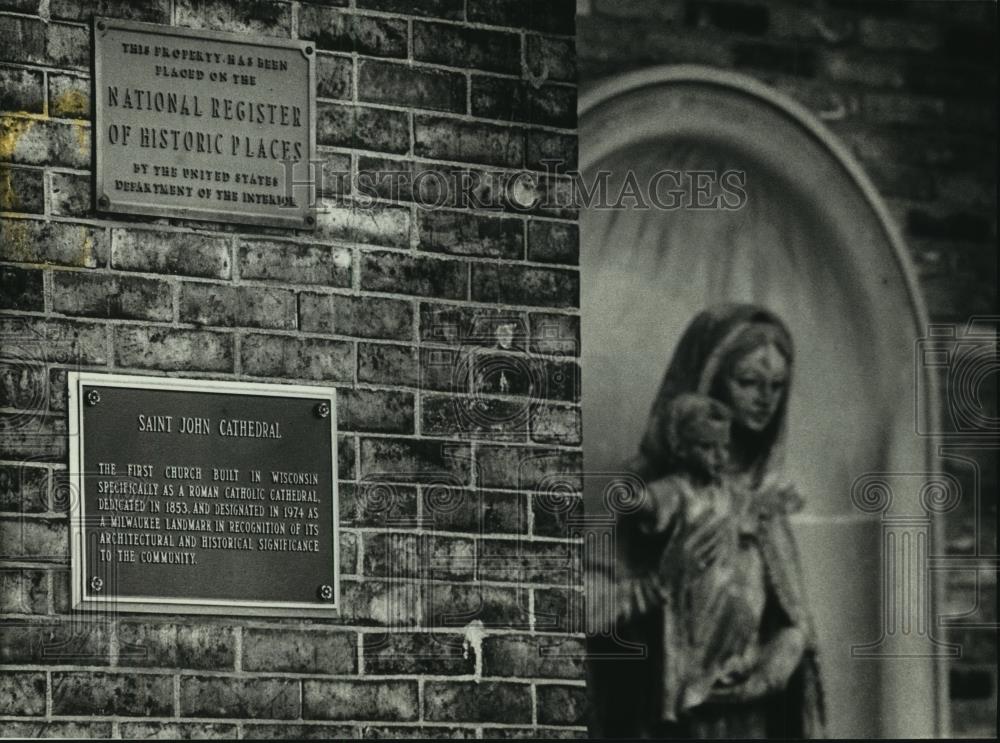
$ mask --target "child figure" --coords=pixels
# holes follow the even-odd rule
[[[756,514],[747,513],[745,499],[736,492],[725,476],[729,453],[731,414],[724,404],[706,395],[682,394],[673,401],[667,415],[667,434],[674,460],[674,473],[650,486],[653,503],[655,530],[669,537],[658,570],[664,610],[665,690],[664,719],[670,719],[706,701],[715,683],[733,683],[743,679],[757,661],[758,633],[765,598],[747,591],[736,545],[741,533],[751,531]],[[710,565],[701,563],[685,549],[670,549],[689,542],[700,528],[714,521],[721,538],[730,542]]]

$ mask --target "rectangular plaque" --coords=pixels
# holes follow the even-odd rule
[[[93,66],[95,178],[95,202],[97,210],[313,229],[315,224],[310,164],[315,158],[315,50],[311,41],[259,38],[95,17]]]
[[[71,493],[72,596],[74,608],[181,613],[328,615],[339,605],[338,519],[335,390],[327,388],[70,372],[68,383]]]

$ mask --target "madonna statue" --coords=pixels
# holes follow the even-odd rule
[[[604,737],[687,738],[814,738],[823,736],[824,715],[813,624],[806,603],[800,559],[787,515],[802,505],[795,487],[776,478],[773,459],[783,431],[794,360],[792,342],[786,326],[774,314],[751,304],[716,305],[696,316],[682,336],[654,402],[637,457],[625,469],[645,481],[642,506],[618,518],[618,556],[614,571],[619,638],[646,646],[645,658],[592,662],[595,722],[590,734]]]

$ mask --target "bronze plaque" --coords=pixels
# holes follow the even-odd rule
[[[95,201],[97,210],[311,229],[315,226],[311,164],[315,157],[315,52],[312,42],[263,38],[99,18],[94,20],[93,64],[95,179]]]
[[[301,617],[305,609],[327,614],[338,605],[338,571],[335,391],[327,388],[70,372],[69,378],[70,432],[70,470],[74,496],[71,509],[73,607],[181,613],[292,613]]]

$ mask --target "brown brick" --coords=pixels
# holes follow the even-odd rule
[[[30,113],[43,113],[45,102],[42,73],[38,71],[8,67],[0,67],[0,110],[9,112]]]
[[[302,330],[308,332],[402,340],[410,339],[413,334],[413,313],[411,302],[379,297],[302,293],[299,297],[300,325]]]
[[[554,34],[573,35],[575,27],[576,3],[571,0],[551,0],[545,3],[538,3],[531,0],[470,0],[467,10],[468,20],[497,25],[510,26]]]
[[[90,130],[79,125],[52,120],[6,117],[0,117],[0,141],[4,145],[0,157],[9,162],[28,165],[51,165],[78,168],[88,168],[90,160]]]
[[[412,386],[416,384],[418,371],[416,350],[410,347],[397,345],[358,343],[358,380],[362,382],[391,385]]]
[[[0,267],[0,309],[13,310],[42,311],[44,306],[42,271],[8,266]]]
[[[355,106],[321,102],[317,107],[317,144],[375,150],[401,154],[407,153],[410,148],[410,113],[364,106]]]
[[[418,21],[413,23],[413,55],[416,60],[464,68],[477,68],[509,74],[519,74],[521,62],[520,37],[514,33],[476,29],[446,24]]]
[[[249,335],[243,338],[241,346],[241,360],[243,372],[255,376],[280,377],[295,379],[351,381],[354,377],[353,366],[353,348],[351,343],[312,338],[301,338],[273,335]]]
[[[107,235],[105,231],[87,226],[16,219],[5,219],[0,224],[0,258],[7,261],[31,263],[46,263],[87,268],[93,268],[106,264],[108,251]]]
[[[0,573],[0,612],[15,614],[44,614],[48,612],[48,571],[19,568],[1,568]]]
[[[442,682],[434,681],[425,683],[424,692],[425,717],[431,721],[523,723],[531,721],[531,694],[529,685],[498,682]]]
[[[48,101],[48,112],[50,116],[62,118],[83,119],[89,119],[91,110],[90,89],[89,79],[81,77],[67,75],[49,74]]]
[[[289,4],[270,0],[252,0],[252,2],[240,2],[236,0],[177,0],[175,4],[174,24],[180,26],[201,29],[221,30],[226,32],[283,37],[291,36],[291,8]]]
[[[579,275],[574,271],[514,266],[499,266],[479,264],[472,267],[472,298],[477,301],[510,304],[574,308],[579,306]]]
[[[215,676],[208,677],[182,676],[180,683],[180,712],[182,716],[203,717],[293,719],[299,716],[300,709],[299,696],[299,685],[297,681],[281,678],[239,678]]]
[[[390,633],[367,633],[363,635],[364,645],[365,671],[369,674],[471,674],[475,669],[475,657],[468,647],[463,645],[463,636],[459,634],[412,632],[394,632]]]
[[[588,705],[586,689],[584,686],[573,686],[550,684],[536,686],[538,713],[538,723],[543,724],[580,725],[585,724]]]
[[[43,318],[30,318],[0,317],[0,336],[3,340],[5,353],[10,357],[36,360],[42,359],[50,363],[74,363],[99,365],[107,363],[105,326],[95,323]]]
[[[58,561],[66,559],[69,553],[69,540],[68,525],[63,521],[43,519],[2,518],[0,522],[0,533],[6,557],[27,560]],[[8,455],[18,454],[18,448],[13,445],[7,450]],[[53,432],[53,436],[61,435],[66,436],[64,432],[57,433]]]
[[[408,434],[414,432],[414,399],[412,394],[398,392],[355,389],[341,391],[338,401],[338,419],[337,423],[339,430],[347,431]]]
[[[170,0],[145,0],[139,3],[122,0],[50,0],[50,13],[53,18],[75,21],[88,21],[95,16],[113,17],[124,20],[143,21],[158,23],[170,23]]]
[[[339,206],[327,204],[321,208],[317,216],[318,221],[317,228],[318,234],[324,237],[344,241],[394,247],[408,247],[410,240],[410,212],[408,208],[380,204]]]
[[[488,676],[510,676],[534,678],[584,679],[584,660],[586,649],[581,640],[569,638],[537,636],[489,636],[483,639],[483,675]]]
[[[462,20],[464,16],[464,0],[422,0],[418,3],[411,0],[358,0],[357,4],[359,8],[375,10],[386,12],[418,16],[443,18],[453,20]]]
[[[5,671],[0,677],[0,707],[6,715],[45,715],[47,682],[45,674],[30,672],[15,672]]]
[[[40,170],[0,165],[0,211],[31,213],[39,214],[44,212],[44,195],[43,172]]]
[[[423,115],[416,115],[414,123],[414,151],[418,156],[469,163],[476,163],[513,168],[519,167],[523,164],[524,150],[523,134],[518,128]]]
[[[244,724],[242,734],[242,739],[254,739],[273,740],[278,739],[301,740],[329,740],[358,738],[355,727],[346,725],[300,724],[258,724],[248,725]]]
[[[541,443],[549,443],[569,445],[579,445],[582,440],[582,422],[580,408],[559,406],[546,404],[537,404],[532,406],[530,416],[530,434],[533,441]]]
[[[16,665],[107,665],[109,661],[109,630],[107,624],[101,621],[73,621],[69,619],[30,623],[5,621],[0,636],[0,663]]]
[[[367,725],[361,727],[362,737],[366,739],[379,739],[400,740],[413,739],[417,740],[440,739],[467,739],[470,735],[469,728],[439,726],[387,725],[381,725],[375,726]]]
[[[459,393],[469,392],[469,366],[466,362],[466,354],[452,349],[422,348],[420,352],[420,388],[426,390],[436,390]]]
[[[564,172],[569,169],[575,169],[578,165],[578,139],[576,134],[570,134],[531,129],[526,132],[525,139],[525,168],[553,173]],[[573,198],[567,198],[553,205],[572,203]],[[546,185],[543,181],[540,185]]]
[[[229,284],[217,284],[186,282],[181,285],[180,304],[180,321],[196,324],[229,327],[239,326],[293,330],[297,327],[297,299],[295,293],[288,290],[257,286],[236,286]]]
[[[168,328],[129,326],[119,326],[113,329],[117,364],[124,367],[166,370],[195,370],[229,372],[233,371],[233,336],[229,334]]]
[[[18,361],[10,362],[0,360],[0,407],[18,408],[38,413],[46,411],[47,393],[44,367],[40,364],[30,364]]]
[[[477,451],[477,464],[478,484],[489,487],[515,488],[520,490],[568,486],[572,490],[579,490],[581,486],[582,457],[579,452],[539,448],[511,446],[480,446]]]
[[[68,455],[68,447],[65,418],[50,416],[38,411],[16,412],[0,414],[0,441],[7,459],[25,461],[56,462],[64,463]],[[25,535],[26,543],[37,547],[49,544],[55,535],[51,528],[37,523],[32,523],[26,530]],[[57,554],[50,551],[43,554]],[[63,556],[59,552],[59,560]]]
[[[235,638],[232,628],[215,625],[199,625],[152,622],[122,622],[118,628],[119,654],[119,665],[143,667],[188,668],[203,670],[232,670],[235,666]]]
[[[580,317],[573,315],[567,315],[552,313],[531,313],[530,318],[530,328],[531,348],[533,352],[549,355],[561,355],[580,356]]]
[[[73,721],[5,721],[2,726],[4,737],[17,738],[38,738],[46,736],[54,738],[72,739],[81,738],[110,738],[112,734],[112,723],[79,722]]]
[[[117,228],[112,231],[112,266],[120,270],[178,274],[209,278],[227,279],[231,277],[230,243],[226,238],[179,232],[157,232]]]
[[[0,60],[82,69],[88,67],[90,47],[87,28],[59,23],[45,23],[38,19],[12,16],[0,16],[0,37],[7,41],[0,49]]]
[[[192,739],[238,739],[238,727],[234,724],[180,722],[158,722],[121,722],[120,731],[123,738],[132,740],[157,739],[187,740]]]
[[[321,98],[344,99],[351,99],[353,92],[352,80],[353,72],[353,60],[349,57],[327,54],[318,54],[316,67],[317,73],[317,96]]]
[[[417,625],[420,615],[420,586],[396,583],[388,584],[382,581],[368,580],[362,583],[344,581],[342,585],[344,609],[344,615],[352,617],[354,621],[366,624],[388,625],[394,627]]]
[[[397,19],[379,18],[350,14],[324,7],[304,5],[299,10],[299,38],[314,40],[320,48],[333,51],[352,52],[372,56],[403,58],[407,55],[407,27],[405,22]]]
[[[521,402],[475,397],[437,396],[423,396],[422,405],[421,433],[431,435],[447,435],[460,438],[478,438],[509,441],[522,441],[526,439],[528,418],[527,404]]]
[[[530,624],[528,591],[520,587],[516,588],[477,583],[467,584],[428,583],[424,585],[427,614],[424,621],[426,626],[438,628],[463,628],[470,622],[478,620],[486,627],[528,629]]]
[[[570,82],[575,82],[577,77],[575,44],[571,39],[530,34],[526,36],[525,53],[526,70],[529,76],[534,79]]]
[[[528,254],[529,260],[544,262],[570,264],[577,265],[579,254],[579,232],[576,225],[559,222],[532,220],[528,227]]]
[[[418,715],[417,681],[359,681],[305,680],[303,684],[303,718],[310,719],[339,720],[364,719],[394,721],[416,720]]]
[[[576,123],[576,88],[571,86],[555,85],[538,86],[530,82],[490,76],[472,76],[471,97],[472,114],[479,117],[565,128],[573,128]]]
[[[361,477],[404,482],[423,480],[453,484],[468,483],[470,475],[470,450],[468,444],[452,442],[378,438],[380,439],[361,439]]]
[[[355,465],[356,453],[355,437],[338,435],[338,477],[343,480],[344,479],[350,480],[356,478],[356,469]]]
[[[238,242],[238,255],[240,278],[276,281],[300,284],[314,284],[344,287],[350,286],[352,269],[351,252],[346,249],[314,244],[305,244],[271,241],[248,240]]]
[[[89,217],[93,214],[91,185],[89,176],[71,173],[49,172],[50,183],[49,189],[51,214],[66,216],[82,216]]]
[[[52,309],[63,314],[96,317],[169,321],[173,316],[172,288],[167,282],[148,278],[79,272],[58,271],[53,273],[52,290]]]
[[[415,522],[417,513],[417,495],[415,487],[374,481],[359,483],[355,486],[345,486],[340,489],[340,515],[343,525],[365,527],[401,527]]]
[[[535,628],[540,631],[567,632],[583,632],[583,617],[584,597],[582,591],[559,588],[543,588],[534,590]]]
[[[86,672],[67,672],[52,674],[53,713],[64,715],[165,716],[173,713],[173,682],[171,676],[144,674],[117,674]]]
[[[23,513],[37,513],[49,511],[48,489],[49,485],[48,469],[26,465],[0,465],[0,511]]]
[[[325,630],[293,631],[285,629],[268,629],[246,628],[243,637],[243,670],[248,671],[280,671],[298,673],[325,673],[338,674],[355,673],[357,669],[357,638],[353,633],[331,632]]]
[[[433,211],[421,210],[419,214],[420,249],[462,255],[518,259],[524,256],[524,228],[522,220],[514,218],[499,218],[487,217],[465,212],[437,210]]]
[[[579,583],[582,575],[580,564],[580,544],[502,539],[483,539],[479,544],[477,573],[482,579],[519,583],[542,583],[571,586]]]
[[[454,299],[466,298],[468,266],[458,261],[447,260],[389,252],[365,251],[362,256],[361,277],[361,288],[366,290],[420,295]]]
[[[528,522],[524,499],[522,494],[438,487],[424,489],[424,517],[434,530],[471,532],[477,534],[498,533],[527,533]]]
[[[423,577],[427,575],[424,541],[420,535],[410,534],[390,533],[386,534],[366,534],[364,540],[363,574],[368,577],[384,577],[394,581],[400,578],[412,578]]]
[[[575,361],[554,361],[546,359],[495,353],[477,353],[470,358],[474,393],[485,394],[524,396],[534,400],[545,399],[577,401],[580,395],[580,368]],[[521,417],[526,422],[528,410],[524,409]]]
[[[466,77],[460,73],[421,68],[403,64],[371,60],[359,60],[359,99],[370,102],[461,113],[466,112]]]
[[[420,308],[420,321],[421,341],[475,347],[490,347],[527,350],[527,318],[525,313],[520,311],[482,307],[466,307],[451,305],[440,305],[422,302]]]

